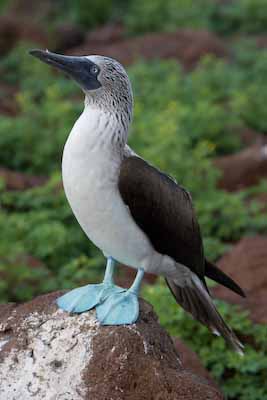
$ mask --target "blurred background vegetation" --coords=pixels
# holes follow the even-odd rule
[[[44,1],[36,6],[27,1],[1,0],[0,5],[1,16],[0,27],[0,157],[1,227],[0,250],[0,302],[25,301],[39,294],[58,289],[67,289],[90,282],[101,280],[105,260],[99,251],[87,239],[73,216],[62,189],[60,167],[62,150],[70,129],[83,108],[83,96],[73,82],[27,55],[29,47],[47,47],[51,50],[66,52],[92,51],[117,48],[122,44],[122,53],[127,46],[150,35],[162,35],[162,47],[168,47],[172,32],[180,32],[192,40],[184,43],[185,50],[191,46],[199,32],[214,42],[215,50],[207,51],[205,42],[190,66],[174,55],[166,57],[158,51],[157,57],[146,57],[146,52],[137,55],[134,62],[125,62],[133,85],[135,100],[134,122],[131,130],[130,145],[145,158],[173,176],[191,192],[203,234],[206,253],[211,260],[216,261],[244,236],[266,233],[267,209],[256,197],[266,194],[267,184],[261,177],[248,187],[244,183],[238,190],[228,191],[220,185],[223,172],[217,167],[216,160],[241,152],[248,144],[242,133],[250,132],[255,140],[265,140],[267,131],[267,0],[261,0],[150,0],[90,0],[64,1]],[[206,329],[193,321],[175,303],[160,279],[153,285],[144,287],[144,296],[154,304],[162,322],[173,336],[179,336],[197,352],[206,366],[217,380],[229,399],[254,400],[267,398],[266,375],[267,368],[266,325],[252,324],[247,313],[239,311],[233,306],[218,300],[218,307],[227,320],[246,343],[246,354],[242,360],[227,349],[221,339],[214,339]],[[216,46],[220,48],[218,57]]]

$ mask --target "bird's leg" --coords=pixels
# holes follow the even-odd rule
[[[129,289],[128,292],[130,292],[138,296],[140,289],[141,284],[144,274],[144,270],[142,269],[138,269],[138,271],[134,281],[132,285]]]
[[[108,284],[113,284],[113,277],[115,266],[115,261],[112,257],[108,257],[107,260],[106,268],[104,277],[103,282],[103,283]]]
[[[102,325],[117,325],[130,324],[135,323],[139,315],[139,307],[138,296],[141,284],[142,279],[144,275],[144,270],[139,268],[136,277],[131,287],[126,291],[118,293],[112,293],[104,302],[96,306],[97,313],[97,317]]]
[[[62,309],[69,312],[76,313],[81,313],[89,310],[104,302],[109,296],[120,293],[125,292],[125,289],[119,287],[113,284],[113,276],[115,265],[115,260],[110,257],[107,260],[106,269],[103,281],[101,284],[91,284],[78,288],[72,290],[57,299],[57,305]]]

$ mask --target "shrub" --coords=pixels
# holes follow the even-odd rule
[[[8,83],[19,84],[20,90],[17,95],[16,100],[20,111],[17,117],[2,116],[0,123],[0,144],[1,150],[0,163],[13,169],[21,169],[25,171],[40,174],[51,174],[60,163],[63,146],[77,115],[82,109],[81,95],[77,87],[70,81],[65,79],[63,75],[53,73],[49,67],[41,63],[28,55],[28,46],[24,44],[8,56],[0,68],[5,79]],[[78,92],[80,101],[76,102]]]
[[[0,274],[5,278],[0,291],[0,301],[16,301],[26,300],[35,295],[57,288],[66,288],[89,281],[93,270],[94,276],[100,278],[101,274],[100,268],[104,265],[104,259],[99,252],[87,239],[76,221],[68,204],[60,184],[60,175],[55,175],[45,186],[27,190],[23,192],[6,192],[2,188],[0,217],[2,232],[0,244],[0,253],[1,257]],[[27,262],[27,255],[33,256],[39,262],[37,267],[33,268]],[[81,283],[81,276],[85,280]],[[81,267],[83,267],[81,275]]]
[[[88,6],[88,1],[84,0],[79,0],[74,2],[69,2],[69,8],[72,12],[74,21],[86,28],[91,28],[105,23],[114,19],[118,19],[121,14],[123,9],[127,6],[128,1],[118,0],[90,0],[90,6]]]
[[[159,31],[171,31],[183,27],[202,28],[208,26],[210,16],[211,16],[214,6],[212,0],[199,0],[197,3],[192,0],[158,0],[145,2],[140,0],[130,1],[129,8],[124,18],[124,22],[130,33],[140,34],[144,32]]]
[[[254,33],[266,31],[267,17],[267,4],[265,0],[237,0],[239,1],[228,2],[222,5],[215,8],[213,16],[211,20],[211,26],[217,31],[221,33],[230,33],[238,31],[250,33]]]

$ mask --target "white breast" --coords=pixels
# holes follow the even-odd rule
[[[142,267],[148,269],[155,252],[147,238],[133,220],[128,209],[122,201],[117,184],[120,165],[122,157],[121,151],[109,145],[109,132],[114,132],[114,126],[116,122],[110,114],[103,114],[102,110],[85,110],[74,126],[67,141],[64,149],[62,166],[64,187],[67,198],[74,213],[79,223],[91,241],[103,251],[106,256],[111,256],[120,262],[136,268]]]

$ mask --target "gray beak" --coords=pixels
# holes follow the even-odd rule
[[[81,56],[66,56],[50,52],[47,49],[46,51],[37,49],[29,50],[29,54],[39,59],[44,62],[53,66],[65,72],[77,82],[83,89],[88,90],[93,90],[98,89],[101,85],[97,78],[100,71],[98,66],[91,61],[87,57]]]

